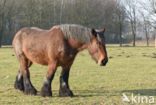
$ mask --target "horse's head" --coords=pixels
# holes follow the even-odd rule
[[[105,45],[105,39],[104,35],[105,29],[99,30],[92,29],[91,31],[92,37],[91,41],[88,46],[88,50],[93,59],[100,65],[103,66],[105,66],[108,61],[107,53]]]

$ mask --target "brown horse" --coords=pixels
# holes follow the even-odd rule
[[[60,86],[59,95],[62,96],[73,96],[73,92],[70,89],[68,82],[69,74],[71,66],[73,63],[74,59],[79,51],[81,51],[84,49],[88,49],[89,52],[92,57],[99,65],[104,66],[108,61],[104,38],[104,29],[102,30],[89,29],[80,25],[68,24],[64,24],[66,25],[60,25],[54,26],[49,30],[44,30],[37,28],[31,27],[33,28],[23,28],[17,32],[14,38],[13,43],[14,50],[18,60],[20,64],[19,70],[16,79],[14,87],[24,92],[25,94],[36,95],[37,91],[32,84],[30,80],[30,76],[29,69],[32,64],[33,63],[37,63],[43,65],[48,65],[48,69],[46,77],[41,90],[41,95],[44,96],[52,96],[51,85],[55,72],[58,66],[62,66],[62,70],[60,78]]]

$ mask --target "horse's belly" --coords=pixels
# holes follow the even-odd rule
[[[43,65],[48,65],[48,59],[45,55],[45,54],[41,52],[39,53],[35,52],[31,52],[27,51],[25,54],[27,57],[31,62]]]
[[[45,59],[38,56],[37,55],[34,59],[34,57],[29,59],[34,63],[40,64],[43,65],[48,65],[48,61],[44,60]]]

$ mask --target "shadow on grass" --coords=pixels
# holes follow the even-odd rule
[[[122,92],[123,93],[133,94],[131,93],[138,95],[138,94],[144,96],[156,96],[156,89],[141,89],[127,90],[120,90],[122,91],[116,90],[102,90],[104,89],[100,90],[101,89],[97,90],[99,89],[95,90],[97,89],[93,90],[72,90],[74,94],[74,97],[91,97],[104,96],[108,97],[117,96],[122,96]],[[54,97],[59,97],[58,92],[60,91],[58,90],[53,90],[53,93],[56,94],[52,96]],[[39,90],[37,96],[40,96],[40,92]],[[1,91],[0,93],[2,93]]]
[[[101,89],[97,90],[99,89],[95,90],[97,89],[93,90],[72,90],[74,95],[73,99],[75,96],[75,98],[78,97],[91,97],[106,96],[110,97],[113,96],[121,96],[121,91],[111,90],[107,91],[109,90],[102,90],[104,89],[100,90]],[[6,90],[0,91],[1,94],[6,94],[4,95],[8,94],[8,92],[12,91],[25,95],[23,92],[24,91],[17,90],[13,88],[11,88]],[[52,90],[53,96],[51,97],[59,97],[59,90]],[[41,91],[38,91],[36,95],[34,96],[41,96]]]
[[[98,90],[73,90],[74,94],[75,92],[75,97],[86,97],[99,96],[103,96],[107,93],[109,93],[107,91],[103,91],[102,89],[102,91]]]
[[[100,90],[72,90],[74,94],[74,97],[89,97],[102,96],[117,96],[121,95],[121,91],[109,90],[110,91],[106,90],[102,90],[98,89]],[[58,93],[58,90],[53,90],[54,93]],[[60,96],[55,96],[58,97]]]
[[[104,89],[100,90],[101,89],[97,90],[99,89],[95,90],[97,89],[93,90],[73,90],[74,96],[75,97],[88,97],[103,96],[109,97],[116,96],[122,96],[122,93],[126,93],[133,94],[131,93],[138,95],[138,94],[144,96],[156,96],[156,89],[141,89],[127,90],[120,91],[114,90],[102,90]],[[52,92],[56,94],[52,97],[59,97],[58,92],[60,91],[58,90],[52,90],[54,91]],[[40,96],[40,92],[39,90],[37,96]]]
[[[146,96],[156,96],[156,89],[137,89],[133,90],[125,90],[121,92],[125,93],[123,92],[129,93],[138,94]]]

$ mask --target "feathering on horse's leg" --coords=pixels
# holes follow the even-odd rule
[[[18,72],[18,73],[16,77],[16,79],[14,84],[14,88],[20,90],[20,91],[24,91],[24,87],[23,78],[22,71],[21,73],[20,66]],[[29,61],[28,66],[29,67],[33,64],[31,63],[33,62]]]
[[[24,91],[23,77],[21,71],[19,70],[17,75],[16,78],[14,85],[14,88],[20,90],[20,91]]]
[[[21,54],[19,58],[20,64],[20,70],[23,76],[24,91],[25,94],[32,95],[36,95],[37,93],[37,91],[32,84],[30,80],[30,74],[29,69],[28,60],[25,56],[24,54]]]
[[[70,96],[70,97],[74,96],[72,91],[70,89],[68,82],[69,77],[70,67],[66,68],[62,67],[62,71],[60,77],[60,85],[59,96],[64,97]]]

